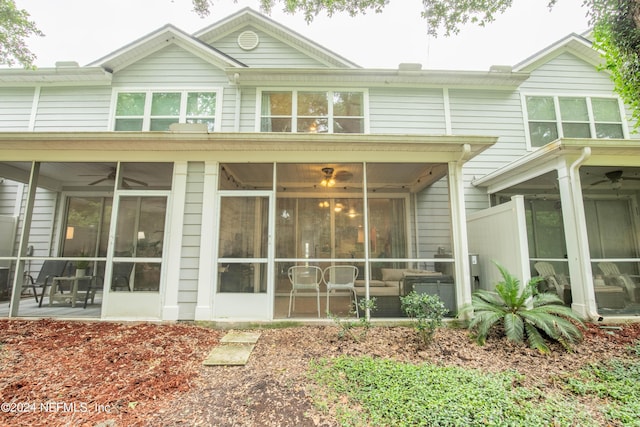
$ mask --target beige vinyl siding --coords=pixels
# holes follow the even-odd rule
[[[198,274],[200,263],[199,257],[200,251],[203,197],[204,191],[204,162],[189,162],[188,167],[183,230],[178,293],[179,320],[193,320],[195,316],[195,310],[197,303]],[[208,262],[209,266],[204,268],[213,268]]]
[[[32,86],[31,88],[26,87],[24,88],[0,88],[0,131],[27,131],[29,127],[31,112],[35,90]]]
[[[274,67],[309,68],[326,67],[326,64],[308,56],[292,46],[262,31],[250,27],[246,27],[241,30],[232,33],[212,43],[213,47],[241,62],[250,67],[258,68],[265,67]],[[247,51],[240,48],[237,42],[238,36],[243,32],[249,30],[253,31],[259,36],[259,43],[257,47],[252,50]]]
[[[110,87],[43,87],[41,91],[35,119],[34,131],[104,131],[108,129],[108,122],[111,91]]]
[[[371,133],[410,134],[444,134],[446,129],[443,95],[442,89],[415,89],[393,88],[374,88],[369,90],[369,106],[370,128]]]

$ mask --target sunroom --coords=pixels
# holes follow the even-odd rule
[[[399,298],[412,290],[438,294],[453,313],[470,298],[461,171],[463,163],[491,145],[496,138],[467,136],[222,134],[165,132],[119,133],[22,134],[2,135],[7,160],[0,165],[3,230],[2,264],[4,289],[1,316],[92,317],[109,319],[262,320],[357,315],[394,318],[402,316]],[[295,277],[292,267],[315,267],[317,284],[292,294]],[[346,265],[354,272],[351,288],[327,291],[327,283],[335,280],[334,269]],[[377,308],[368,312],[353,312],[353,301],[375,297]],[[65,265],[60,271],[50,272],[47,284],[37,283],[44,266]]]
[[[498,171],[474,183],[488,189],[494,206],[514,200],[522,204],[521,210],[526,230],[526,247],[522,249],[522,256],[528,260],[527,277],[542,276],[544,280],[539,289],[557,293],[564,302],[585,317],[595,319],[611,316],[640,316],[640,243],[638,207],[638,194],[640,190],[640,160],[637,142],[629,140],[560,139],[551,143],[525,157],[515,164]]]

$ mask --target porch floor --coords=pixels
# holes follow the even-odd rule
[[[38,304],[33,296],[25,297],[21,299],[18,313],[18,317],[56,318],[100,318],[101,314],[101,295],[97,294],[94,304],[88,304],[85,310],[82,303],[77,303],[76,307],[72,307],[70,303],[55,303],[49,307],[48,302],[48,297],[45,297],[42,307],[38,307]],[[9,301],[0,301],[0,317],[9,317]]]

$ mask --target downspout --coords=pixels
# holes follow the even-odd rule
[[[583,233],[581,233],[581,224],[585,224],[586,222],[582,200],[582,190],[579,186],[576,178],[578,173],[578,169],[583,163],[591,157],[591,147],[583,147],[580,157],[571,164],[569,168],[569,172],[571,185],[572,201],[577,221],[573,224],[576,228],[575,232],[578,239],[579,257],[583,261],[591,258],[588,252],[588,242],[584,242]],[[589,293],[589,297],[586,302],[586,313],[589,319],[603,320],[600,314],[593,308],[597,307],[595,303],[593,290]],[[582,277],[582,286],[586,288],[586,277]],[[576,206],[581,206],[581,209],[576,209]],[[583,272],[581,269],[581,277]]]
[[[241,89],[239,85],[240,77],[240,73],[235,73],[233,76],[232,84],[235,85],[235,93],[236,103],[234,113],[234,132],[240,132],[240,120],[241,110],[242,94]]]

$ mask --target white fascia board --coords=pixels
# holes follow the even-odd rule
[[[34,70],[14,69],[4,69],[0,70],[0,86],[5,87],[23,87],[46,86],[99,86],[110,85],[112,81],[112,74],[101,67],[58,67],[56,68],[39,68]]]
[[[121,159],[123,152],[139,152],[141,156],[155,155],[164,156],[168,153],[209,152],[257,152],[263,156],[270,152],[276,157],[288,152],[296,151],[302,153],[327,153],[334,156],[339,152],[360,154],[367,153],[398,153],[414,159],[417,153],[428,155],[430,161],[458,161],[466,146],[471,147],[467,161],[496,143],[497,137],[463,135],[338,134],[228,133],[169,132],[0,132],[0,147],[6,160],[12,161],[64,159],[68,161],[73,151],[82,156],[91,156],[100,151],[105,157]]]
[[[171,44],[175,44],[222,68],[233,67],[244,67],[244,64],[231,58],[226,55],[185,33],[171,25],[167,25],[157,31],[147,35],[112,53],[93,62],[88,66],[94,66],[98,65],[113,72],[120,70],[155,52],[156,52]]]
[[[598,67],[602,62],[602,57],[600,52],[593,48],[592,44],[589,40],[582,36],[573,33],[529,57],[514,66],[513,69],[516,72],[530,72],[547,62],[563,53],[570,53],[591,64]]]
[[[401,70],[377,69],[288,69],[263,68],[245,68],[241,69],[225,69],[230,80],[241,86],[292,86],[296,85],[313,86],[342,86],[420,87],[481,88],[490,87],[494,89],[509,90],[515,90],[529,77],[529,73],[500,72],[450,71],[431,70],[410,72]]]

